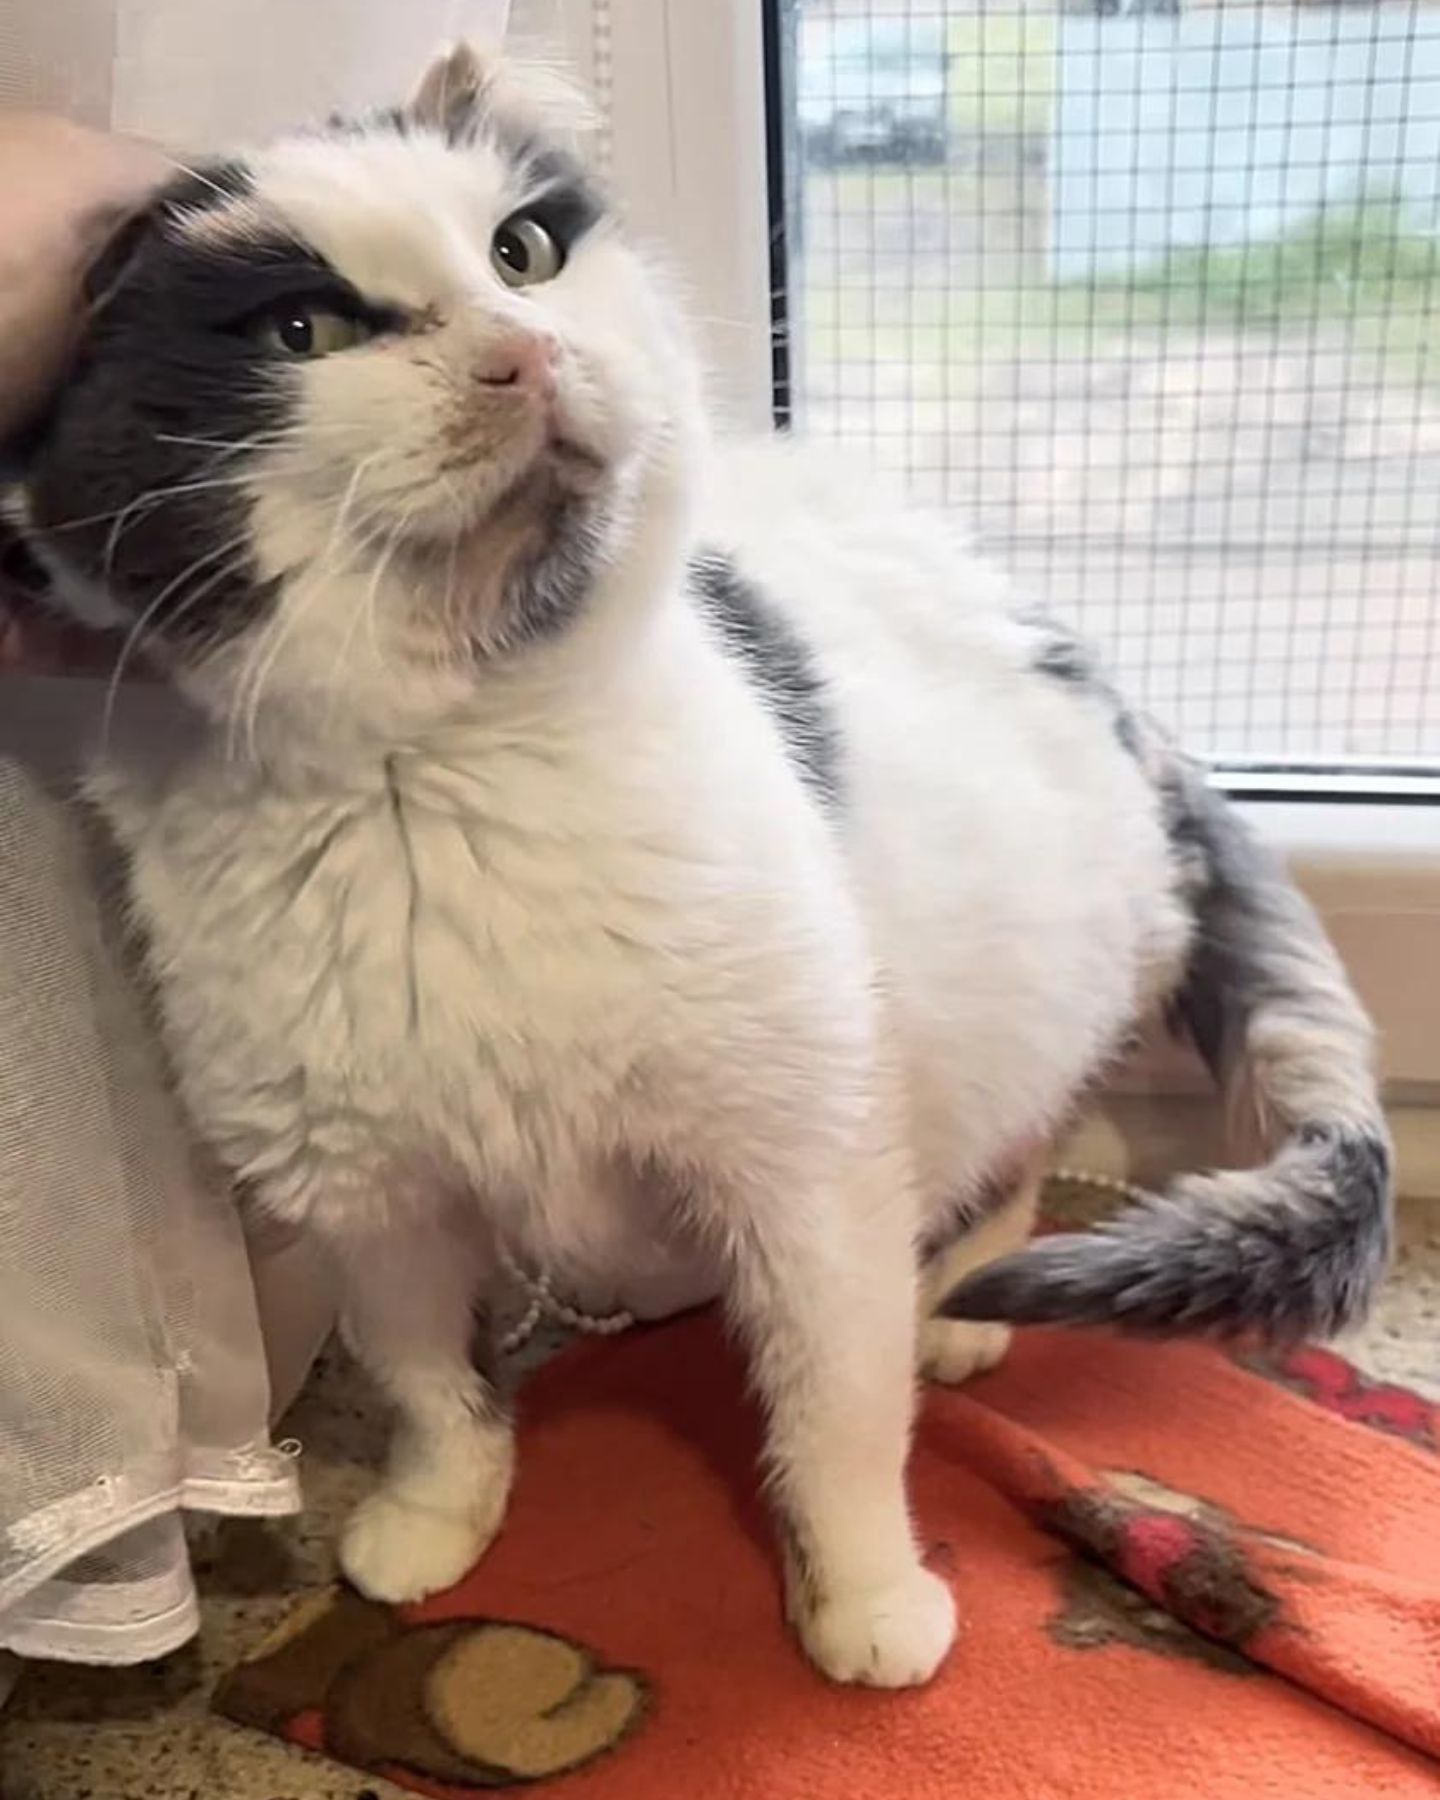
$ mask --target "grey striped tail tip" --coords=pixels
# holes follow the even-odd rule
[[[972,1273],[945,1297],[938,1311],[944,1318],[1024,1324],[1109,1325],[1153,1334],[1230,1336],[1251,1333],[1276,1344],[1332,1335],[1363,1317],[1388,1266],[1392,1232],[1391,1150],[1384,1128],[1324,1122],[1306,1125],[1262,1170],[1190,1176],[1090,1233],[1051,1235]]]

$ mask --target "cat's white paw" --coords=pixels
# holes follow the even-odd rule
[[[348,1580],[368,1598],[395,1604],[413,1602],[452,1586],[469,1572],[492,1540],[500,1521],[500,1507],[480,1513],[444,1511],[418,1505],[382,1487],[362,1500],[351,1513],[343,1529],[338,1552],[341,1567]]]
[[[843,1590],[824,1598],[798,1622],[803,1644],[816,1667],[833,1681],[889,1688],[920,1685],[931,1678],[949,1649],[957,1632],[954,1601],[946,1583],[917,1564],[910,1572],[884,1586]]]
[[[920,1370],[924,1378],[948,1385],[956,1385],[997,1366],[1008,1352],[1013,1336],[1012,1328],[1001,1324],[979,1323],[960,1320],[930,1319],[922,1325],[920,1343]]]

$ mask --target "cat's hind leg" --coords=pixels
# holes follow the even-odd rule
[[[1033,1155],[999,1205],[963,1234],[933,1254],[924,1265],[921,1276],[918,1357],[921,1376],[952,1386],[998,1365],[1008,1351],[1013,1333],[1006,1325],[937,1318],[933,1314],[944,1297],[964,1276],[1024,1244],[1033,1230],[1048,1160],[1044,1154]]]

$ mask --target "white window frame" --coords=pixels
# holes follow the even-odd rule
[[[663,246],[690,297],[723,412],[733,421],[763,430],[771,417],[770,284],[761,0],[512,0],[512,34],[551,41],[587,81],[598,83],[605,106],[612,180],[636,230]],[[1246,802],[1244,810],[1261,834],[1281,850],[1320,909],[1382,1031],[1382,1062],[1401,1149],[1402,1183],[1408,1195],[1440,1197],[1440,806],[1311,800]],[[1193,1071],[1159,1053],[1125,1081],[1105,1123],[1085,1138],[1088,1155],[1116,1171],[1146,1161],[1137,1118],[1143,1111],[1147,1138],[1192,1138],[1200,1099]]]
[[[510,42],[520,54],[532,47],[559,54],[595,94],[601,110],[610,175],[632,231],[654,247],[678,276],[694,319],[716,402],[728,423],[753,429],[767,428],[771,414],[768,220],[761,8],[758,0],[511,0]]]

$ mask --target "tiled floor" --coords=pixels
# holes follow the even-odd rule
[[[380,1426],[362,1380],[338,1356],[325,1360],[282,1428],[305,1444],[306,1513],[281,1524],[229,1523],[204,1531],[196,1541],[204,1621],[201,1640],[159,1665],[132,1671],[86,1671],[54,1665],[29,1668],[0,1720],[0,1795],[5,1800],[363,1800],[401,1800],[400,1790],[212,1719],[205,1709],[215,1678],[257,1643],[302,1594],[330,1578],[335,1524],[368,1480],[380,1446]],[[1402,1208],[1402,1244],[1396,1269],[1374,1322],[1344,1347],[1365,1369],[1440,1397],[1440,1206]]]

